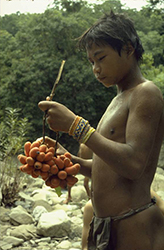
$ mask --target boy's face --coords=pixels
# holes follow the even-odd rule
[[[119,56],[118,52],[115,50],[109,45],[101,45],[99,46],[93,43],[91,48],[87,49],[87,53],[88,59],[92,65],[93,71],[94,74],[98,81],[102,83],[104,86],[109,87],[115,85],[121,85],[122,82],[125,81],[127,75],[130,67],[129,57],[125,49],[121,51],[121,56]]]

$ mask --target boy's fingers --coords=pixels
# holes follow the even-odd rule
[[[43,111],[50,109],[51,106],[52,108],[52,102],[50,101],[42,101],[38,103],[39,108]]]
[[[48,145],[49,143],[49,146],[53,146],[54,147],[56,143],[57,142],[53,139],[47,136],[45,136],[45,141]],[[39,141],[41,144],[43,141],[43,137],[38,138],[36,141]]]
[[[37,138],[36,141],[40,142],[41,144],[43,140],[43,137],[39,137],[41,138]]]

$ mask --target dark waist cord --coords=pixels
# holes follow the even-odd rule
[[[132,209],[128,212],[124,214],[119,216],[115,216],[111,217],[112,221],[115,221],[124,219],[138,213],[143,211],[143,210],[147,209],[152,206],[156,204],[156,200],[154,196],[151,200],[151,202],[141,207],[136,209]]]

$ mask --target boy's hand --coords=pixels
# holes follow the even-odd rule
[[[54,149],[56,145],[56,141],[53,139],[47,136],[45,136],[45,144],[49,147],[47,148],[54,147]],[[69,151],[67,150],[66,150],[58,141],[57,145],[57,149],[56,154],[59,155],[65,155],[63,154]],[[35,141],[39,141],[41,144],[43,141],[43,137],[39,138]]]
[[[76,116],[75,114],[66,107],[63,105],[59,103],[51,101],[40,101],[38,105],[41,110],[43,111],[47,111],[47,116],[46,120],[49,125],[50,129],[54,130],[55,131],[60,131],[68,133],[70,127],[74,120]]]

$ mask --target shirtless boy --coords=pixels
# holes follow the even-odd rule
[[[88,160],[72,155],[73,161],[81,164],[81,174],[90,177],[92,182],[91,191],[91,196],[94,212],[94,217],[92,221],[88,242],[88,249],[111,250],[164,250],[164,218],[159,208],[151,201],[150,188],[156,169],[160,150],[164,134],[164,104],[161,92],[154,83],[144,78],[141,73],[139,66],[139,61],[142,57],[143,49],[138,36],[131,21],[123,15],[111,13],[101,19],[81,36],[79,42],[82,47],[86,49],[88,58],[92,65],[94,74],[98,81],[108,88],[112,86],[117,86],[117,95],[108,106],[97,127],[95,130],[89,126],[86,120],[80,118],[62,104],[55,102],[43,101],[39,103],[39,108],[44,111],[47,110],[47,121],[51,129],[55,131],[62,131],[70,134],[81,143],[85,143],[93,152],[93,159]],[[62,154],[66,150],[59,143],[57,154]],[[47,143],[52,145],[54,141],[47,137]]]

